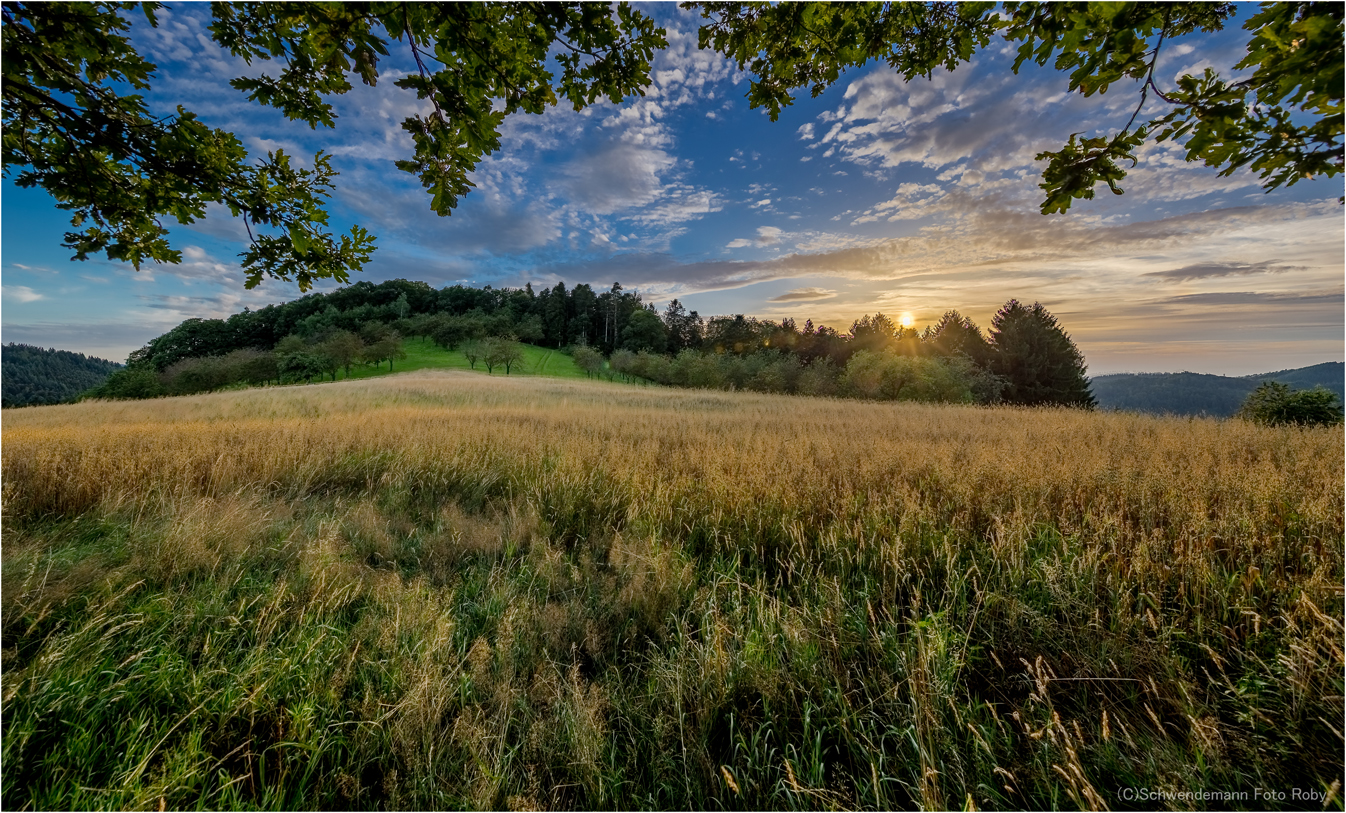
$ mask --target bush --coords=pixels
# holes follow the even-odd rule
[[[83,397],[118,399],[136,399],[157,397],[165,393],[157,373],[152,368],[143,366],[126,368],[112,373],[104,383],[86,393]]]
[[[1238,413],[1240,417],[1258,424],[1274,426],[1281,425],[1322,426],[1341,423],[1343,419],[1343,408],[1336,394],[1319,386],[1311,390],[1292,391],[1286,384],[1267,380],[1248,396]]]
[[[970,377],[970,366],[953,365],[940,358],[906,356],[893,353],[863,350],[853,356],[846,366],[839,383],[842,394],[871,399],[934,402],[970,402],[974,400]]]

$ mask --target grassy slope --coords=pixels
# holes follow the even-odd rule
[[[461,352],[445,350],[427,339],[409,339],[404,345],[408,358],[394,362],[392,372],[404,372],[434,369],[444,369],[470,371],[469,363]],[[561,351],[524,344],[524,365],[512,368],[510,376],[539,376],[574,379],[586,378],[584,371],[577,367],[570,356]],[[377,369],[370,367],[352,367],[350,379],[359,379],[375,377],[390,373],[386,362]],[[478,360],[475,371],[486,375],[486,365]],[[501,367],[493,375],[505,376]]]
[[[1236,421],[1159,419],[1136,415],[881,404],[429,371],[383,380],[21,410],[3,422],[3,806],[7,809],[525,807],[707,809],[1174,807],[1305,808],[1289,790],[1336,793],[1327,806],[1341,810],[1343,429],[1267,429]],[[1241,802],[1135,801],[1121,795],[1126,787],[1178,792],[1241,791]],[[1254,788],[1287,792],[1282,800],[1253,796]]]

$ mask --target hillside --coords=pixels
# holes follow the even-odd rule
[[[1234,415],[1248,395],[1263,381],[1273,380],[1290,385],[1293,389],[1311,389],[1316,386],[1324,386],[1346,401],[1346,365],[1341,362],[1330,362],[1306,367],[1244,377],[1233,377],[1185,372],[1179,373],[1152,373],[1103,375],[1091,378],[1091,388],[1100,408],[1177,415],[1206,415],[1225,418]]]
[[[7,809],[1131,809],[1127,788],[1159,788],[1237,809],[1265,809],[1261,787],[1327,790],[1342,776],[1343,427],[1285,431],[1238,421],[1172,419],[1125,413],[892,403],[627,386],[583,380],[423,370],[379,379],[19,410],[3,421],[3,798]]]
[[[64,350],[47,349],[21,344],[9,343],[0,350],[0,398],[5,408],[41,404],[54,404],[71,400],[83,392],[99,384],[113,372],[122,368],[121,364]]]

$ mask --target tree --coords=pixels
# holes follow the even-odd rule
[[[323,343],[323,352],[344,369],[347,379],[350,375],[350,368],[361,356],[364,350],[364,344],[359,337],[348,331],[339,331],[330,335]]]
[[[577,367],[585,371],[587,377],[591,378],[602,370],[604,360],[602,355],[594,349],[586,345],[579,345],[572,350],[572,357]]]
[[[977,364],[983,366],[988,365],[992,351],[978,326],[969,318],[962,316],[957,310],[950,310],[943,315],[939,322],[927,329],[922,341],[930,351],[939,356],[950,357],[961,354]]]
[[[298,352],[282,355],[279,359],[279,372],[293,381],[303,378],[306,383],[311,383],[313,377],[317,377],[321,379],[325,371],[324,363],[317,355],[307,352]]]
[[[896,342],[902,332],[902,328],[883,313],[877,313],[871,317],[866,315],[853,323],[851,330],[851,346],[857,350],[881,350]]]
[[[511,373],[511,368],[521,362],[523,358],[523,352],[522,345],[511,336],[487,338],[484,348],[483,359],[488,367],[488,373],[493,372],[494,366],[504,366],[507,375]]]
[[[319,151],[310,170],[297,169],[280,149],[253,163],[235,134],[206,126],[180,106],[175,116],[153,116],[138,93],[149,89],[157,67],[143,59],[126,36],[134,3],[10,3],[3,5],[3,173],[18,169],[18,186],[45,188],[84,230],[66,234],[64,243],[81,260],[98,251],[139,268],[144,261],[179,263],[182,255],[169,245],[163,216],[186,224],[205,216],[208,203],[223,204],[249,228],[251,245],[241,255],[249,289],[266,277],[296,280],[303,291],[323,277],[344,282],[370,258],[374,238],[358,225],[338,239],[326,230],[332,171],[326,155]],[[663,30],[622,2],[615,7],[586,3],[444,4],[379,2],[365,4],[213,3],[212,39],[243,60],[277,60],[283,64],[278,76],[241,77],[230,83],[257,102],[313,127],[334,127],[336,116],[327,98],[351,91],[350,73],[372,87],[379,80],[378,59],[389,54],[390,39],[406,45],[418,69],[392,83],[430,102],[431,110],[402,121],[414,142],[414,155],[395,166],[418,177],[432,196],[431,207],[446,216],[473,185],[468,176],[482,159],[500,148],[500,130],[506,117],[519,111],[538,114],[564,100],[578,111],[604,97],[616,103],[648,86],[652,52],[667,45]],[[156,2],[141,6],[149,26],[157,26]],[[560,65],[559,77],[548,68],[553,57]]]
[[[364,353],[364,359],[378,368],[381,362],[385,360],[389,362],[389,370],[393,371],[393,363],[395,359],[401,359],[407,356],[403,346],[403,342],[400,336],[394,332],[390,331],[383,334],[381,338],[366,346]]]
[[[753,74],[748,97],[752,107],[766,107],[773,121],[793,99],[790,91],[807,86],[816,98],[848,69],[880,58],[909,81],[917,76],[930,77],[937,66],[952,71],[999,36],[1017,48],[1014,73],[1027,61],[1071,71],[1066,90],[1090,96],[1126,79],[1134,82],[1139,98],[1135,112],[1116,135],[1084,138],[1074,133],[1062,149],[1036,155],[1050,162],[1044,171],[1042,214],[1065,212],[1075,198],[1092,199],[1098,183],[1121,195],[1122,161],[1136,162],[1135,151],[1146,142],[1176,141],[1187,148],[1186,161],[1202,161],[1226,175],[1248,165],[1268,190],[1319,175],[1336,176],[1343,166],[1343,5],[1339,3],[1266,3],[1243,26],[1251,35],[1237,71],[1252,73],[1239,81],[1225,80],[1212,70],[1179,78],[1175,87],[1162,89],[1153,73],[1161,49],[1188,34],[1219,31],[1234,12],[1233,3],[1004,3],[999,11],[994,3],[726,3],[683,3],[710,21],[699,30],[700,46],[713,48]],[[1136,121],[1151,95],[1169,106],[1150,120]]]
[[[1285,425],[1314,426],[1332,425],[1343,422],[1342,405],[1336,394],[1320,386],[1310,390],[1292,391],[1288,385],[1274,381],[1265,381],[1249,394],[1238,413],[1238,417],[1260,424],[1272,426]]]
[[[1089,388],[1084,357],[1055,319],[1041,304],[1035,302],[1031,309],[1012,299],[994,315],[989,339],[994,349],[991,371],[1005,380],[1003,398],[1008,403],[1026,405],[1060,405],[1092,409],[1097,404]]]
[[[639,309],[631,313],[621,334],[621,348],[634,352],[645,350],[660,353],[664,351],[667,343],[667,330],[664,323],[653,310]]]
[[[688,312],[678,299],[673,299],[666,308],[663,318],[668,334],[668,351],[675,355],[685,349],[699,347],[701,343],[701,320],[696,311]]]
[[[484,356],[484,348],[482,342],[475,339],[463,342],[461,351],[464,356],[469,362],[471,369],[475,370],[475,364]]]

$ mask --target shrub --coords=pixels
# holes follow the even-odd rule
[[[1290,425],[1313,426],[1334,425],[1343,421],[1343,411],[1342,406],[1336,394],[1319,386],[1311,390],[1292,391],[1285,383],[1268,381],[1263,383],[1247,397],[1237,416],[1262,425]]]

